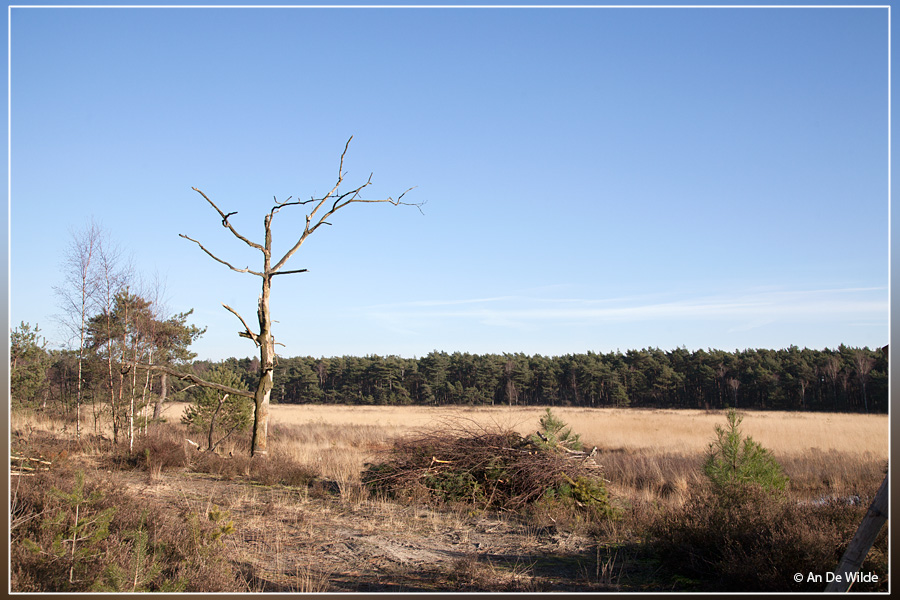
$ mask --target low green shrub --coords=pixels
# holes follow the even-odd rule
[[[99,489],[85,493],[85,476],[83,471],[77,471],[71,492],[65,492],[56,487],[50,487],[47,507],[42,513],[38,535],[24,537],[20,540],[23,547],[46,562],[45,567],[56,572],[63,591],[77,590],[80,582],[90,575],[91,567],[103,558],[103,543],[109,536],[110,523],[116,511],[115,506],[105,507],[99,504],[104,495]]]

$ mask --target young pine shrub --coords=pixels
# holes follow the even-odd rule
[[[717,438],[710,443],[704,468],[704,472],[717,490],[723,491],[736,487],[740,488],[749,485],[755,485],[771,491],[783,491],[788,482],[781,466],[768,450],[748,436],[744,439],[739,426],[743,419],[733,408],[726,415],[727,422],[725,427],[717,425],[715,429]]]
[[[101,575],[91,586],[91,591],[104,592],[143,592],[147,591],[176,592],[183,591],[187,582],[181,578],[175,581],[162,580],[161,585],[158,581],[163,570],[163,565],[160,560],[160,546],[152,544],[145,526],[147,511],[142,512],[140,523],[136,529],[124,532],[122,541],[126,543],[122,558],[118,561],[109,563]],[[154,584],[159,585],[154,589]]]
[[[192,403],[186,409],[181,421],[192,431],[203,437],[205,450],[214,451],[226,440],[234,434],[246,430],[252,421],[253,405],[251,400],[242,396],[235,396],[214,389],[213,388],[195,388]],[[236,372],[224,367],[214,367],[206,376],[208,381],[239,389],[245,386],[241,378]]]
[[[41,575],[40,579],[50,583],[56,591],[80,591],[85,580],[94,577],[97,565],[101,564],[104,556],[104,543],[110,534],[110,525],[117,507],[101,505],[105,494],[99,490],[86,491],[84,471],[77,471],[71,492],[66,492],[56,487],[50,487],[47,506],[38,516],[42,516],[39,529],[33,530],[33,536],[23,536],[18,542],[35,557],[34,567]]]
[[[529,437],[529,441],[539,449],[547,451],[556,451],[561,448],[577,451],[582,450],[582,444],[580,440],[580,435],[573,433],[566,423],[553,414],[550,408],[547,408],[545,413],[540,419],[540,430]]]
[[[726,427],[716,426],[716,440],[710,444],[704,471],[711,484],[707,489],[698,489],[683,505],[663,513],[648,527],[650,544],[676,581],[695,590],[766,592],[823,591],[823,585],[814,581],[794,580],[795,574],[826,573],[835,567],[865,511],[864,507],[831,504],[819,505],[794,503],[783,493],[788,481],[781,468],[768,451],[752,440],[742,436],[739,427],[741,419],[735,411],[728,411]],[[886,563],[880,559],[885,543],[882,539],[868,561],[869,571],[885,572]]]

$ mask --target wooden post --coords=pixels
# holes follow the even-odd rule
[[[847,592],[852,584],[850,575],[859,571],[866,556],[882,527],[888,518],[888,476],[887,473],[873,501],[835,571],[832,580],[825,588],[825,592]]]

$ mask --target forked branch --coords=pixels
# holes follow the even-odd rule
[[[251,241],[237,232],[234,228],[228,221],[228,217],[238,213],[234,212],[226,214],[201,191],[198,188],[192,187],[192,189],[200,194],[215,209],[222,219],[223,226],[229,229],[236,237],[244,242],[248,245],[259,250],[265,254],[267,253],[266,249],[262,246],[256,243]]]
[[[137,364],[135,363],[131,366],[157,371],[161,371],[183,380],[188,380],[201,387],[205,387],[215,389],[230,394],[248,398],[254,398],[255,396],[251,391],[241,390],[220,384],[207,381],[191,373],[184,373],[162,365],[155,365]]]
[[[260,345],[257,334],[253,333],[245,321],[239,313],[235,310],[229,306],[223,303],[223,307],[237,317],[245,327],[245,331],[239,332],[239,336],[244,337],[250,339],[258,346]]]

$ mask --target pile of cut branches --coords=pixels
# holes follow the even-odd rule
[[[561,501],[604,513],[609,511],[609,500],[599,466],[584,452],[559,451],[546,445],[541,446],[511,430],[457,421],[438,430],[397,439],[389,450],[385,462],[368,465],[361,479],[370,489],[397,499],[454,502],[469,502],[480,507],[514,511],[541,501]]]

